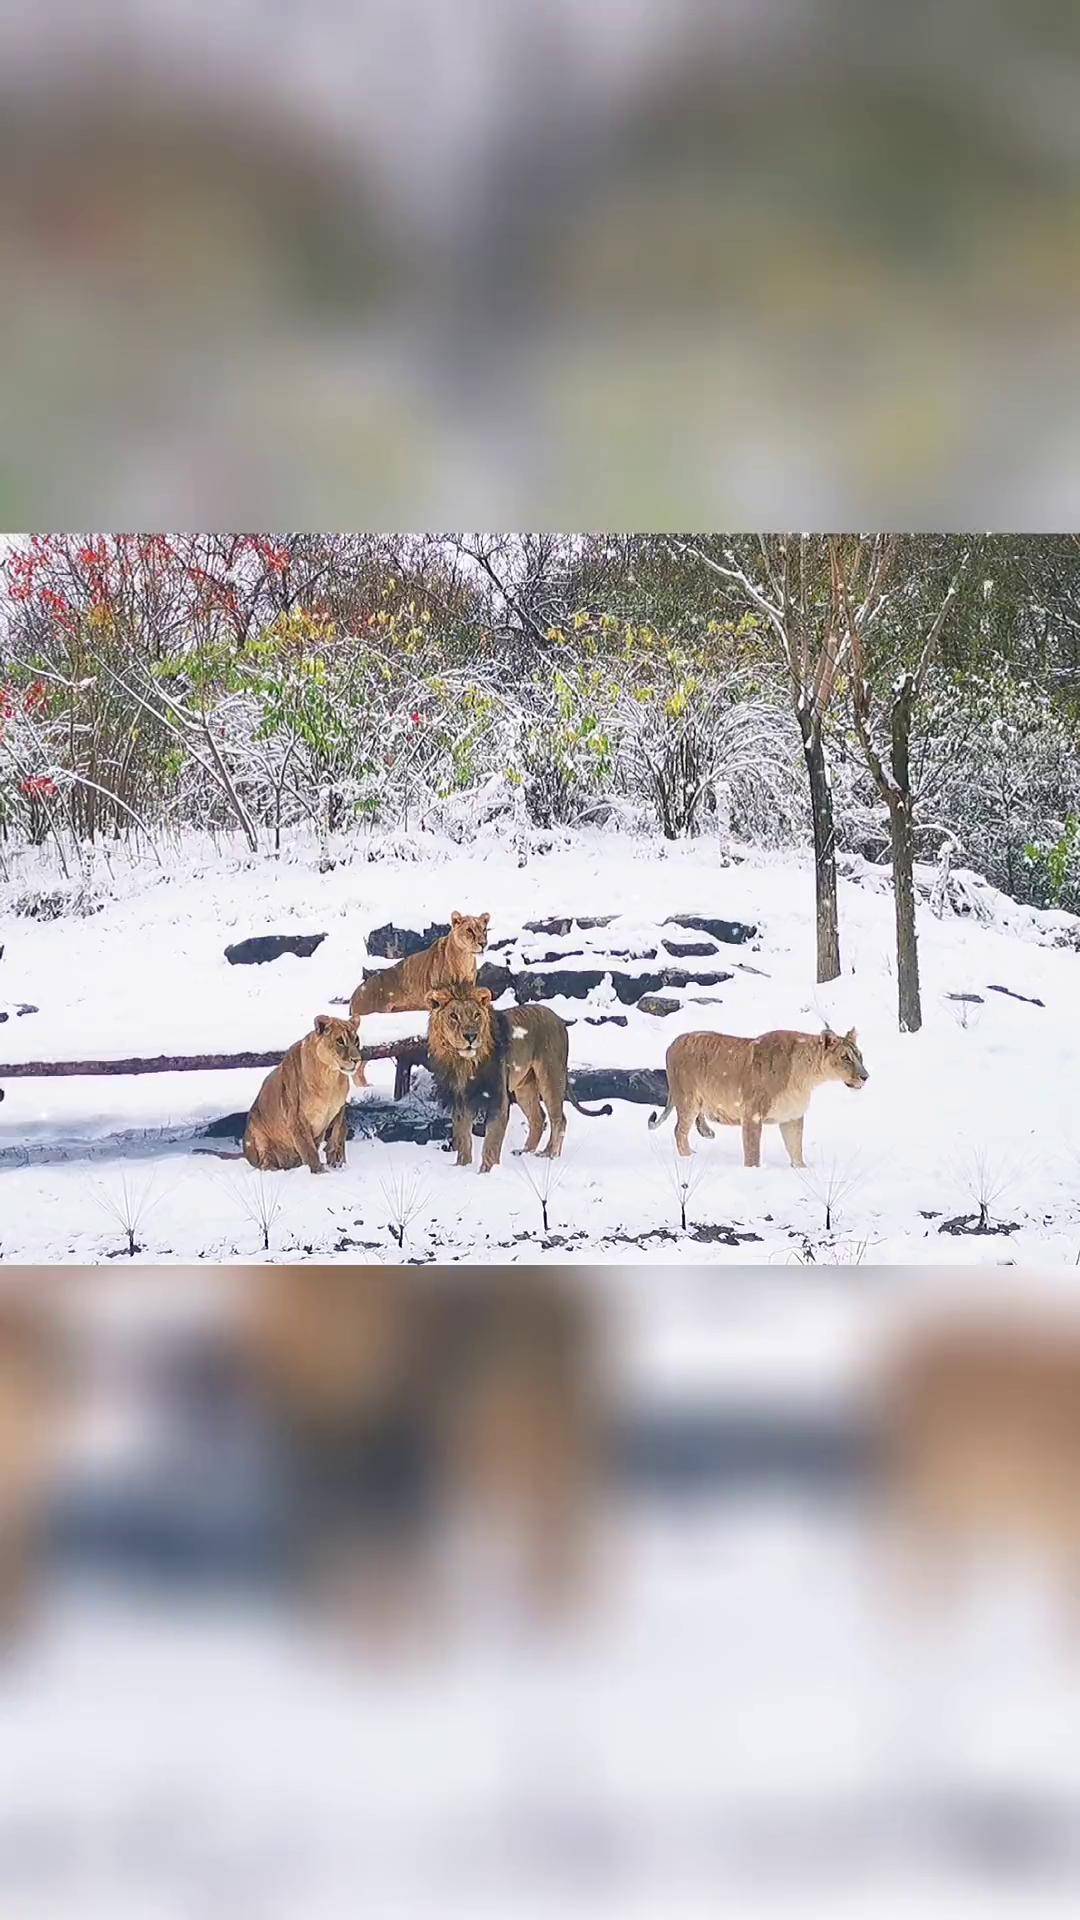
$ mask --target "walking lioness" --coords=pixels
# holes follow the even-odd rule
[[[325,1014],[316,1015],[313,1031],[292,1046],[264,1081],[250,1112],[243,1140],[243,1157],[259,1170],[288,1170],[305,1164],[314,1175],[325,1171],[318,1152],[325,1138],[327,1167],[345,1165],[346,1109],[349,1082],[362,1066],[356,1023]]]
[[[689,1131],[693,1125],[706,1138],[714,1137],[707,1120],[742,1127],[745,1166],[759,1167],[762,1124],[778,1123],[793,1167],[803,1167],[803,1128],[806,1111],[815,1088],[832,1079],[857,1090],[869,1079],[853,1030],[842,1036],[827,1030],[819,1035],[777,1029],[754,1039],[709,1032],[695,1032],[678,1037],[667,1051],[668,1103],[662,1114],[649,1116],[650,1129],[664,1124],[674,1109],[676,1113],[676,1145],[680,1155],[690,1155]]]
[[[586,1109],[568,1087],[568,1030],[565,1022],[551,1009],[537,1005],[518,1006],[504,1012],[494,1010],[490,990],[463,983],[435,987],[429,995],[428,1058],[438,1091],[453,1115],[453,1140],[460,1167],[472,1163],[472,1125],[474,1117],[484,1117],[486,1124],[480,1172],[486,1172],[499,1163],[512,1098],[523,1108],[529,1129],[522,1153],[536,1153],[547,1117],[550,1135],[543,1155],[554,1159],[561,1155],[566,1126],[564,1101],[589,1118],[610,1116],[612,1108]]]

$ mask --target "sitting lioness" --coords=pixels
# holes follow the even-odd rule
[[[362,1065],[358,1032],[354,1021],[319,1013],[309,1034],[293,1045],[266,1078],[251,1109],[244,1136],[243,1153],[249,1164],[261,1170],[288,1170],[306,1164],[314,1175],[326,1171],[319,1158],[319,1147],[325,1139],[327,1167],[345,1165],[346,1105],[350,1078],[357,1076]]]
[[[543,1155],[554,1159],[561,1154],[566,1125],[564,1101],[589,1118],[611,1115],[611,1106],[587,1109],[570,1092],[568,1082],[568,1030],[564,1021],[550,1009],[539,1005],[518,1006],[505,1013],[493,1009],[491,991],[463,982],[438,986],[429,993],[428,1059],[441,1099],[453,1110],[453,1142],[459,1167],[472,1165],[472,1120],[481,1113],[487,1119],[480,1170],[483,1174],[499,1163],[512,1098],[522,1107],[529,1126],[522,1153],[536,1153],[547,1118],[550,1134]]]
[[[463,915],[456,911],[451,914],[451,930],[429,947],[391,966],[372,973],[355,989],[350,1001],[350,1018],[358,1023],[363,1015],[373,1013],[384,1014],[423,1011],[429,1006],[428,996],[435,986],[448,981],[475,982],[478,956],[485,951],[490,915]],[[367,1084],[362,1067],[356,1084]]]
[[[704,1138],[714,1137],[707,1121],[741,1126],[745,1166],[759,1167],[762,1125],[778,1122],[792,1167],[803,1168],[803,1129],[806,1110],[815,1088],[832,1079],[857,1090],[869,1079],[853,1030],[841,1036],[827,1029],[820,1036],[780,1029],[752,1039],[704,1031],[686,1034],[673,1041],[667,1052],[668,1103],[663,1112],[649,1116],[650,1129],[664,1124],[675,1109],[677,1150],[683,1157],[692,1154],[688,1135],[693,1125]]]

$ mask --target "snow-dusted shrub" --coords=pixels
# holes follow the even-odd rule
[[[529,820],[541,828],[574,824],[613,783],[616,769],[616,720],[619,691],[606,668],[588,651],[576,657],[572,647],[554,645],[551,653],[537,655],[530,675],[518,691],[520,702],[510,777],[520,785]]]
[[[954,833],[963,861],[1014,898],[1035,905],[1080,909],[1080,834],[1076,821],[1080,779],[1080,741],[1074,722],[1050,692],[1002,664],[962,682],[939,683],[930,720],[927,754],[931,766],[922,818]]]

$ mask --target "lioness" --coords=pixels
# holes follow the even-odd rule
[[[676,1145],[681,1156],[691,1155],[689,1132],[693,1124],[706,1139],[714,1137],[706,1119],[742,1127],[745,1166],[759,1167],[762,1124],[778,1122],[793,1167],[803,1168],[803,1122],[811,1096],[816,1087],[832,1079],[859,1090],[869,1078],[852,1028],[845,1036],[826,1031],[819,1035],[777,1029],[754,1039],[697,1031],[677,1038],[667,1051],[668,1103],[663,1112],[649,1116],[650,1129],[661,1125],[676,1111]]]
[[[883,1420],[886,1514],[898,1528],[899,1542],[927,1574],[954,1574],[984,1558],[988,1546],[1038,1557],[1051,1569],[1075,1619],[1080,1547],[1080,1326],[1072,1309],[1039,1320],[991,1310],[926,1327],[896,1355],[885,1381]]]
[[[292,1046],[266,1078],[250,1111],[243,1143],[243,1155],[252,1166],[262,1170],[287,1170],[306,1164],[314,1175],[326,1171],[319,1158],[319,1147],[325,1139],[327,1167],[345,1165],[346,1105],[350,1078],[357,1075],[362,1062],[356,1022],[319,1013],[312,1031]]]
[[[371,1013],[387,1014],[426,1010],[428,995],[435,986],[448,981],[475,982],[478,955],[485,950],[490,914],[464,915],[456,911],[451,914],[451,930],[424,950],[371,975],[355,989],[350,1001],[350,1018],[358,1023],[362,1016]],[[367,1085],[362,1065],[355,1084]]]
[[[547,1118],[550,1133],[543,1156],[554,1158],[561,1154],[566,1127],[564,1101],[588,1118],[610,1116],[613,1108],[588,1109],[575,1099],[568,1085],[568,1032],[565,1022],[549,1008],[537,1005],[519,1006],[506,1013],[494,1010],[490,991],[464,982],[437,986],[429,992],[428,1061],[442,1100],[453,1109],[453,1139],[459,1167],[472,1164],[472,1121],[481,1112],[487,1119],[480,1170],[484,1174],[499,1162],[512,1098],[524,1109],[529,1133],[521,1152],[536,1153]]]

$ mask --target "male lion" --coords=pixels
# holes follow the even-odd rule
[[[346,1105],[350,1078],[357,1074],[362,1062],[356,1022],[319,1013],[312,1031],[292,1046],[265,1080],[250,1111],[243,1143],[243,1155],[252,1166],[262,1170],[287,1170],[306,1164],[314,1175],[326,1171],[319,1158],[319,1147],[325,1139],[327,1167],[345,1165]]]
[[[564,1101],[588,1118],[611,1115],[611,1105],[589,1110],[574,1097],[568,1086],[568,1030],[565,1022],[549,1008],[533,1004],[502,1012],[494,1010],[490,991],[465,982],[436,986],[429,993],[428,1059],[441,1098],[453,1111],[453,1140],[459,1167],[472,1164],[472,1124],[474,1116],[484,1114],[486,1123],[480,1172],[485,1173],[499,1163],[512,1098],[523,1108],[529,1127],[523,1153],[536,1153],[547,1117],[550,1131],[544,1157],[560,1156],[566,1127]]]
[[[434,987],[448,981],[475,982],[478,956],[485,950],[490,914],[464,915],[456,911],[451,914],[451,930],[427,948],[389,967],[372,973],[354,992],[350,1001],[350,1018],[358,1024],[362,1016],[372,1013],[384,1014],[422,1011],[428,1008],[428,996]],[[362,1066],[356,1081],[358,1085],[367,1084]]]
[[[694,1124],[705,1138],[714,1137],[706,1119],[742,1127],[745,1166],[759,1167],[762,1124],[778,1122],[793,1167],[803,1168],[803,1124],[813,1090],[827,1081],[838,1080],[851,1089],[860,1089],[869,1078],[853,1030],[842,1036],[827,1029],[820,1036],[780,1029],[754,1039],[709,1032],[688,1033],[674,1040],[667,1052],[668,1103],[663,1112],[649,1116],[650,1129],[664,1124],[675,1109],[677,1152],[690,1156],[689,1130]]]

